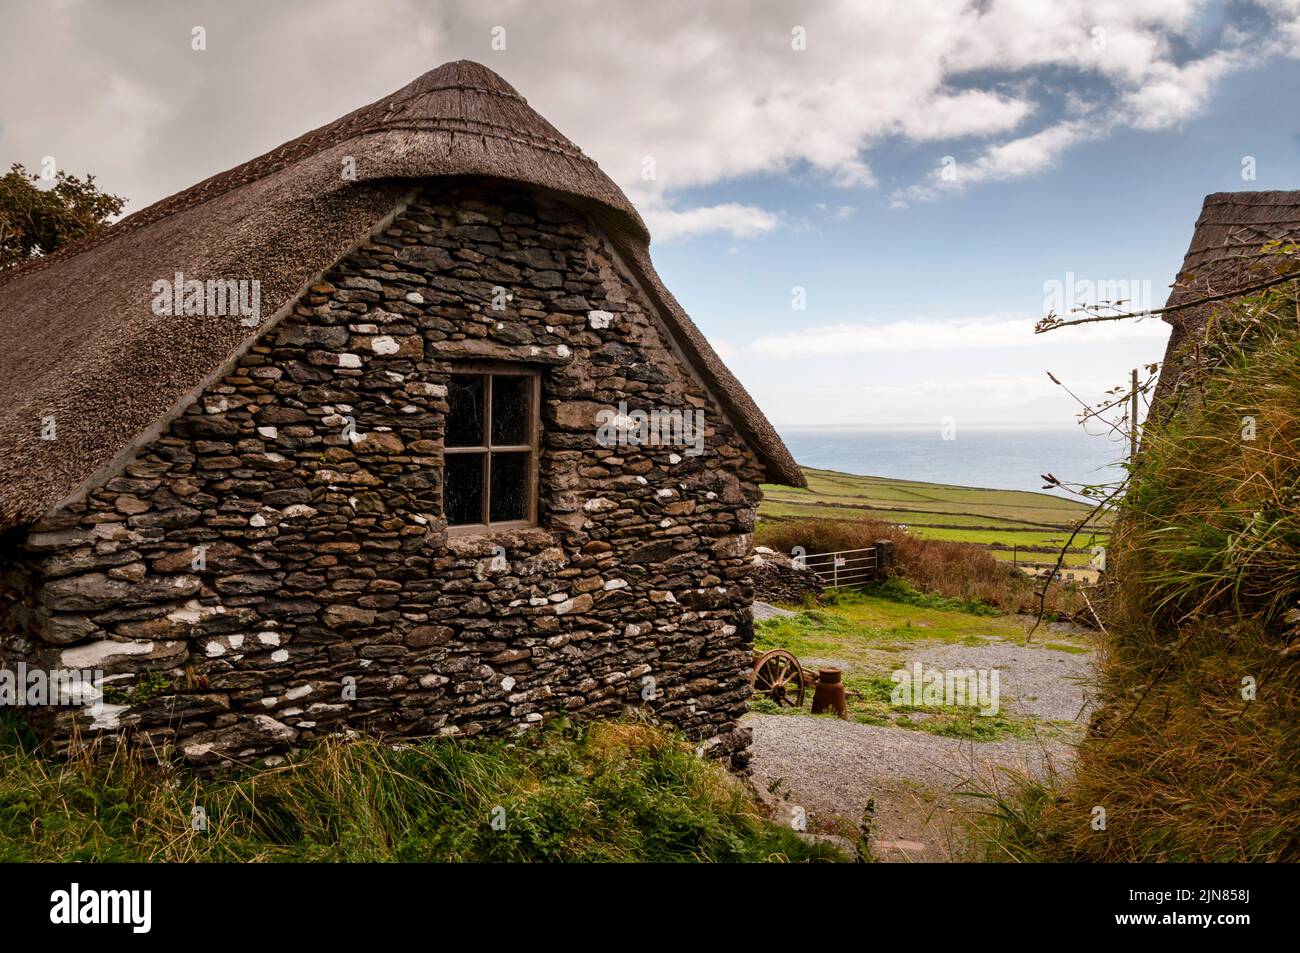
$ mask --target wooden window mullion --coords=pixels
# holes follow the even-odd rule
[[[482,466],[483,496],[482,524],[490,530],[491,526],[491,474],[492,452],[492,391],[493,375],[484,373],[484,442],[486,449]]]
[[[527,518],[530,523],[536,523],[538,519],[539,475],[540,399],[540,375],[536,375],[532,378],[530,390],[529,439],[530,449],[528,473],[528,495]]]
[[[540,406],[541,394],[540,375],[532,371],[480,366],[474,369],[467,368],[459,373],[480,378],[482,382],[482,412],[483,418],[481,445],[472,447],[444,447],[445,454],[473,454],[481,459],[480,489],[481,493],[480,521],[476,524],[457,524],[451,528],[465,533],[492,532],[500,525],[514,529],[536,524],[539,510],[538,482],[540,473],[539,449],[540,437]],[[525,391],[528,399],[525,442],[496,446],[493,425],[495,394],[495,383],[497,376],[527,379]],[[494,457],[499,454],[510,456],[523,455],[522,478],[527,484],[516,489],[525,494],[520,518],[505,520],[499,525],[492,522],[494,488],[492,474]],[[511,464],[508,468],[514,473],[517,465]]]

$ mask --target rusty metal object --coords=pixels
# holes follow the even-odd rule
[[[824,668],[819,670],[818,677],[812,703],[812,713],[817,714],[832,711],[842,719],[847,719],[848,715],[845,688],[842,679],[842,671],[836,668]]]
[[[768,697],[779,706],[801,707],[804,701],[805,689],[805,675],[797,658],[785,649],[774,649],[761,654],[755,661],[751,682],[754,691]]]

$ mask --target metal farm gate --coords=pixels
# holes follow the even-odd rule
[[[825,588],[844,588],[862,585],[883,579],[892,560],[892,540],[878,540],[875,546],[851,550],[815,554],[803,556],[800,560],[807,569],[813,572]]]

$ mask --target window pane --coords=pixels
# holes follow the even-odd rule
[[[530,466],[530,454],[526,452],[511,453],[493,453],[491,464],[491,522],[499,522],[528,519],[529,495],[531,491]]]
[[[471,453],[445,455],[444,499],[444,513],[449,525],[479,524],[483,522],[483,463],[485,454]]]
[[[449,412],[447,416],[445,446],[481,446],[485,444],[484,421],[485,394],[484,389],[485,378],[481,375],[452,375],[448,389]]]
[[[530,442],[530,429],[532,378],[521,376],[494,376],[492,380],[492,444],[497,445],[522,445]]]

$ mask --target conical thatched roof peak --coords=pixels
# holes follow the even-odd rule
[[[0,445],[0,528],[31,521],[115,471],[136,446],[158,432],[206,382],[289,309],[306,287],[399,209],[417,181],[447,176],[479,176],[526,184],[563,196],[586,212],[604,232],[659,311],[676,342],[750,443],[773,481],[803,486],[803,476],[774,430],[665,287],[650,264],[646,226],[621,190],[588,157],[541,116],[501,77],[481,64],[461,60],[441,65],[388,96],[132,214],[93,239],[0,274]],[[260,281],[262,312],[272,317],[253,332],[235,322],[201,322],[152,312],[152,283],[179,271],[191,276],[252,276]],[[58,440],[40,440],[41,420],[57,419]]]

